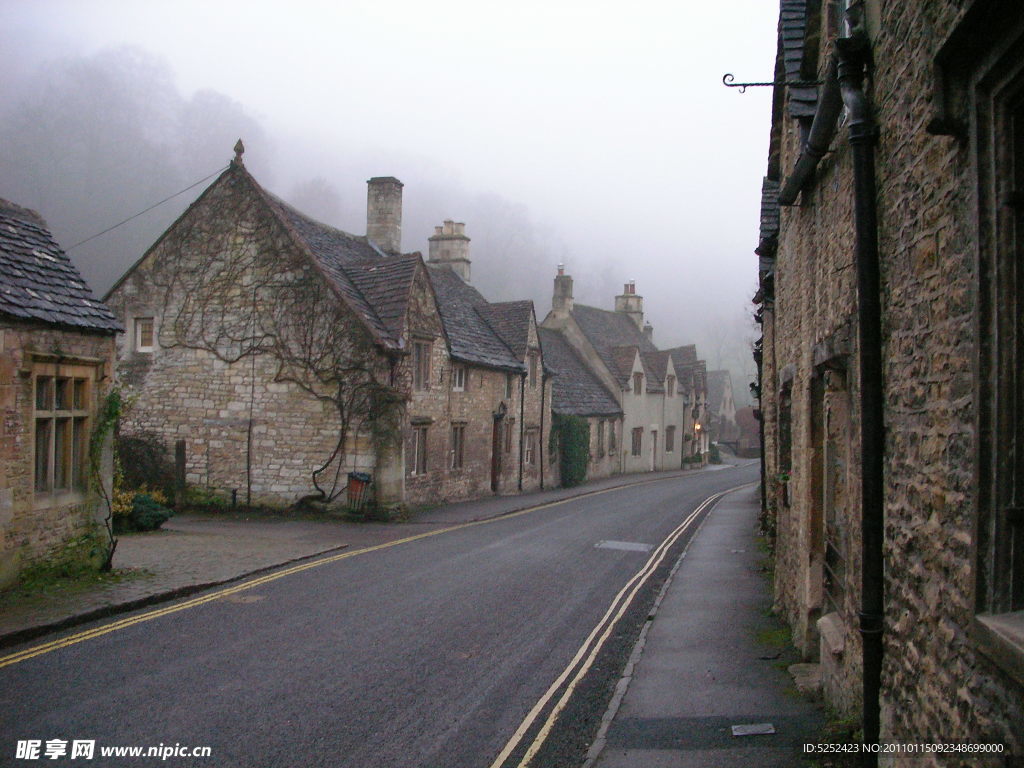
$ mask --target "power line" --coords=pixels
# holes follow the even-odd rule
[[[197,186],[218,175],[230,166],[224,166],[213,173],[197,181],[183,189],[139,212],[108,228],[96,234],[74,244],[65,249],[66,252],[108,233],[134,219],[150,211]]]

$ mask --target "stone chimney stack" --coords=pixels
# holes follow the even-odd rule
[[[645,322],[642,329],[643,334],[645,338],[653,344],[653,327],[649,322]]]
[[[554,280],[553,301],[552,306],[554,311],[562,315],[568,315],[572,310],[574,305],[573,296],[573,281],[571,276],[565,274],[564,264],[559,264],[557,274]]]
[[[469,237],[464,234],[465,224],[446,220],[443,225],[435,227],[435,233],[428,238],[429,250],[428,263],[448,265],[466,283],[470,283],[470,272],[469,245],[471,241]]]
[[[635,286],[635,282],[631,280],[630,282],[624,285],[624,293],[615,297],[615,311],[627,314],[635,323],[638,329],[643,329],[643,297],[636,294]]]
[[[395,177],[375,177],[368,180],[367,219],[367,238],[373,242],[383,251],[390,254],[399,254],[401,250],[402,190],[404,185]]]

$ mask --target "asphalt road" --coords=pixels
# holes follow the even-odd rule
[[[64,647],[61,638],[90,628],[32,642],[30,648],[54,640],[54,649],[0,668],[0,766],[40,764],[15,758],[18,740],[61,741],[96,741],[93,760],[40,760],[49,765],[316,766],[488,768],[534,709],[537,716],[510,747],[508,765],[517,765],[580,667],[590,665],[538,755],[538,764],[572,766],[586,745],[659,582],[700,520],[695,520],[645,581],[597,653],[577,657],[596,628],[610,626],[606,615],[623,588],[651,561],[656,549],[707,496],[756,479],[756,463],[741,467],[613,490],[343,558],[253,585],[141,622],[123,621],[114,629]],[[209,758],[103,758],[101,746],[210,747]],[[551,687],[568,668],[571,674],[557,691]],[[110,621],[92,626],[107,631]]]

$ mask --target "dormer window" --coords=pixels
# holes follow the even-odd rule
[[[666,381],[666,393],[669,398],[675,396],[676,378],[675,376],[669,375]]]
[[[633,389],[634,393],[638,395],[642,394],[643,382],[643,374],[639,372],[633,373]]]

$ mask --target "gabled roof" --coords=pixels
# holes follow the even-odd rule
[[[552,410],[557,413],[582,416],[617,416],[623,413],[615,398],[588,367],[560,332],[541,327],[538,331],[544,352],[545,364],[556,374],[552,380]]]
[[[613,373],[620,382],[624,384],[630,381],[639,350],[636,346],[618,346],[610,348],[610,356],[614,366],[611,369]]]
[[[442,321],[451,346],[451,354],[454,359],[468,363],[517,372],[525,370],[522,360],[495,329],[489,320],[505,314],[503,310],[493,311],[485,298],[474,288],[465,282],[447,266],[428,264],[427,269],[436,294]],[[510,322],[517,313],[510,310],[507,318]]]
[[[665,350],[670,356],[676,369],[681,391],[688,394],[695,390],[699,392],[705,389],[705,375],[706,363],[698,359],[695,345],[685,345]]]
[[[124,329],[106,305],[95,297],[83,278],[48,230],[44,220],[34,212],[0,198],[0,314],[22,319],[106,333],[120,332]]]
[[[599,309],[585,305],[575,304],[572,311],[572,315],[581,331],[587,338],[609,370],[622,384],[626,384],[632,369],[632,359],[627,363],[628,367],[624,369],[622,362],[623,356],[615,352],[615,348],[634,347],[643,355],[649,353],[657,353],[657,349],[636,325],[634,321],[624,313]]]
[[[490,303],[477,306],[477,311],[481,314],[491,327],[520,360],[524,360],[528,352],[529,332],[531,323],[534,319],[534,309],[532,300],[521,300],[508,302]]]

